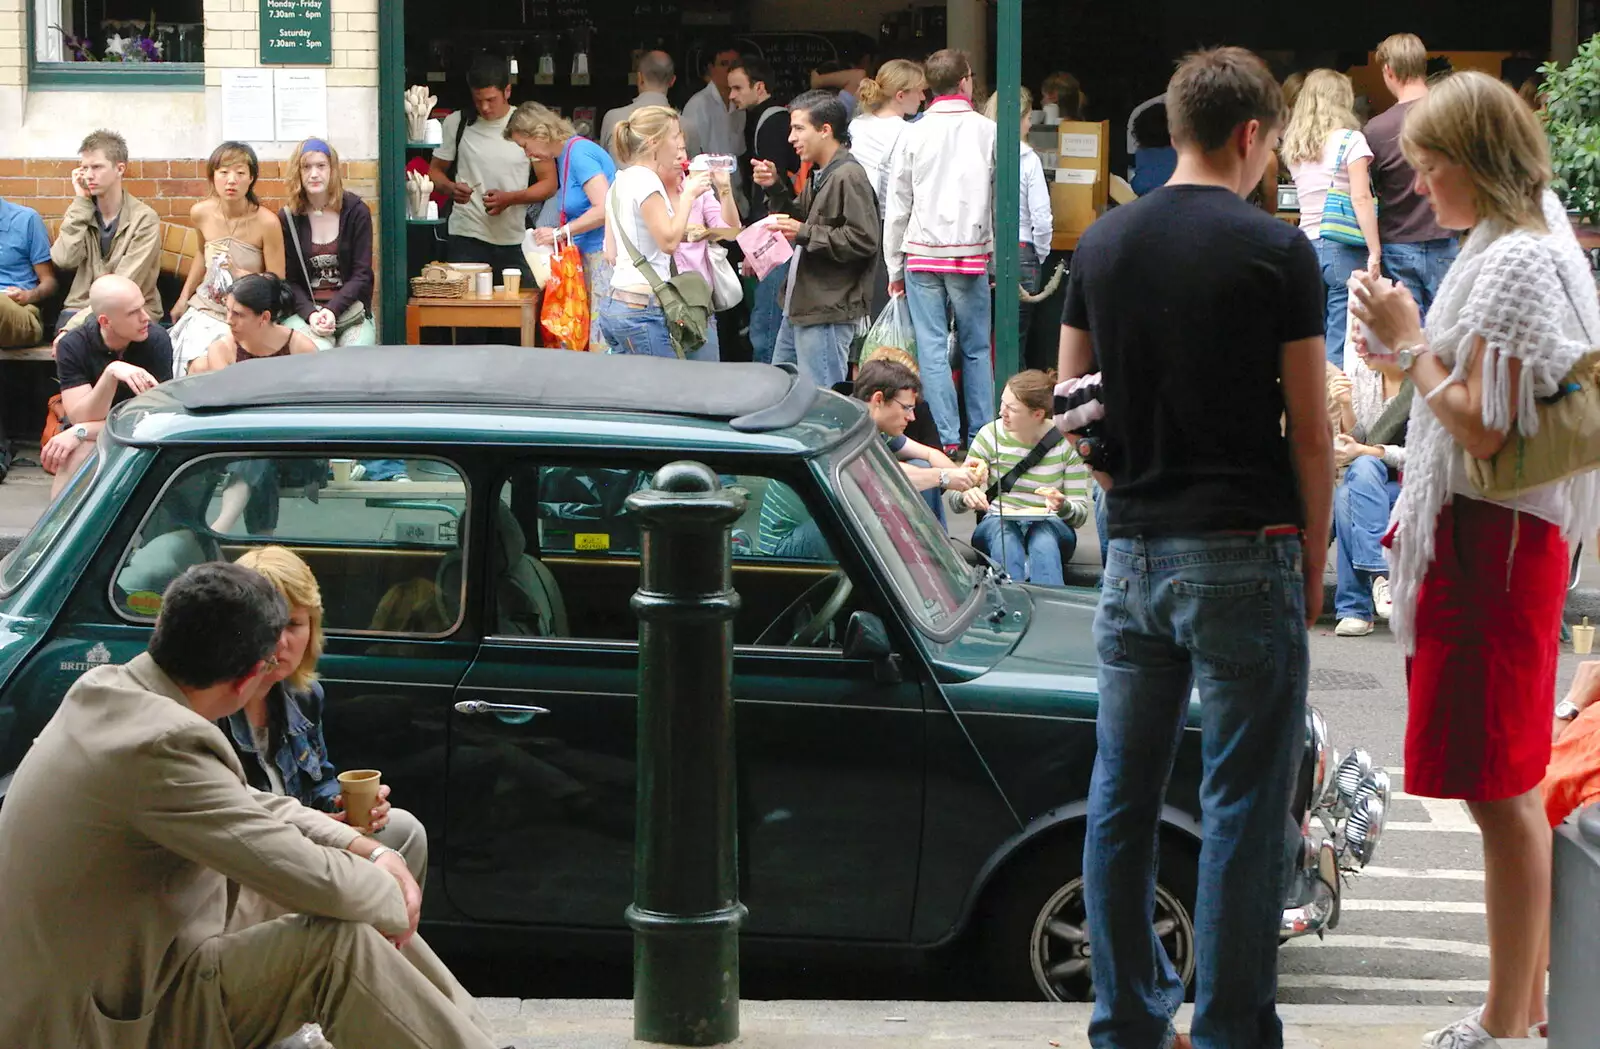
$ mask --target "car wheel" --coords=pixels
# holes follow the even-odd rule
[[[1094,999],[1082,864],[1082,841],[1079,837],[1045,846],[1023,860],[991,890],[978,933],[981,959],[995,994],[1009,1000],[1089,1001]],[[1192,983],[1195,966],[1195,933],[1192,919],[1197,874],[1195,853],[1172,842],[1162,841],[1157,881],[1154,928],[1186,988]]]

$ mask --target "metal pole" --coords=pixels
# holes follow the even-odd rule
[[[996,408],[1005,383],[1021,366],[1019,315],[1020,171],[1021,132],[1020,127],[1021,42],[1022,0],[999,0],[996,15],[998,107],[997,111],[995,220],[996,280],[994,319],[996,342]]]
[[[399,344],[403,339],[408,284],[407,233],[404,187],[406,127],[404,111],[404,3],[393,2],[378,5],[379,51],[379,152],[378,166],[379,304],[378,326],[380,343]]]
[[[634,1035],[637,1040],[687,1046],[720,1045],[736,1039],[739,1032],[738,930],[746,912],[738,900],[735,809],[735,763],[732,691],[732,620],[740,603],[731,576],[731,526],[745,510],[746,497],[722,489],[715,473],[703,464],[679,461],[658,470],[650,488],[630,495],[626,507],[639,518],[643,532],[642,581],[631,603],[640,623],[637,806],[634,901],[626,913],[634,932]]]

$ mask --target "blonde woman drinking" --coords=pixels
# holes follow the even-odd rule
[[[1351,306],[1414,384],[1416,395],[1409,418],[1405,477],[1391,525],[1391,626],[1409,662],[1404,789],[1414,796],[1464,800],[1482,835],[1489,950],[1489,990],[1482,1008],[1427,1037],[1436,1049],[1489,1049],[1501,1038],[1521,1038],[1544,1014],[1545,957],[1551,896],[1551,835],[1539,789],[1552,753],[1550,723],[1558,659],[1558,634],[1569,569],[1568,544],[1600,526],[1600,474],[1589,472],[1500,500],[1482,496],[1469,479],[1466,461],[1493,458],[1515,434],[1531,437],[1539,430],[1538,402],[1556,393],[1578,359],[1600,340],[1600,307],[1587,261],[1553,192],[1548,142],[1538,120],[1511,88],[1484,74],[1469,71],[1443,79],[1408,112],[1400,143],[1441,228],[1469,232],[1424,322],[1406,286],[1361,275]]]
[[[1327,294],[1325,345],[1328,361],[1344,369],[1348,293],[1347,286],[1351,274],[1364,268],[1377,275],[1381,264],[1376,204],[1372,193],[1369,170],[1373,154],[1353,110],[1354,95],[1349,77],[1327,68],[1310,72],[1296,100],[1280,151],[1299,194],[1300,226],[1316,247]],[[1365,245],[1359,247],[1333,239],[1340,234],[1323,223],[1334,217],[1327,209],[1330,193],[1349,195]]]
[[[535,243],[547,247],[554,245],[558,234],[564,239],[570,239],[581,255],[590,304],[590,352],[606,352],[607,346],[597,323],[599,306],[610,293],[613,269],[605,254],[605,199],[618,169],[607,150],[577,133],[570,122],[537,102],[526,102],[512,112],[504,136],[521,147],[534,164],[553,164],[559,181],[557,192],[563,225],[559,229],[539,228],[534,231]]]

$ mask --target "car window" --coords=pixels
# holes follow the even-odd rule
[[[904,604],[930,629],[939,632],[948,626],[974,594],[974,573],[960,556],[880,441],[871,441],[839,471],[839,490],[852,516],[887,571]]]
[[[19,545],[0,562],[0,593],[9,592],[19,586],[77,512],[92,488],[99,469],[99,453],[91,454],[58,497],[53,501]]]
[[[113,576],[112,597],[119,612],[132,619],[154,619],[165,586],[189,565],[216,559],[234,560],[249,550],[269,545],[285,546],[306,561],[317,578],[324,602],[324,628],[328,630],[439,635],[453,629],[460,616],[463,579],[461,542],[466,533],[467,486],[454,465],[433,459],[406,460],[406,480],[369,481],[348,462],[303,455],[257,456],[212,455],[189,462],[173,475],[142,523]]]
[[[492,535],[492,589],[496,611],[495,631],[501,635],[637,641],[639,627],[629,602],[639,585],[641,530],[626,504],[628,496],[650,484],[650,469],[528,464],[515,469],[500,489]],[[780,624],[786,612],[803,627],[827,610],[839,572],[838,561],[805,501],[791,484],[769,476],[722,473],[723,486],[746,494],[746,510],[731,528],[736,587],[742,599],[734,639],[741,644],[785,645],[796,637]],[[830,620],[798,635],[809,647],[836,648],[843,629]]]

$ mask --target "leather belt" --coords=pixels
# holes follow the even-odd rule
[[[638,308],[647,308],[657,305],[657,298],[652,294],[644,294],[616,289],[611,289],[610,298],[620,303]]]

